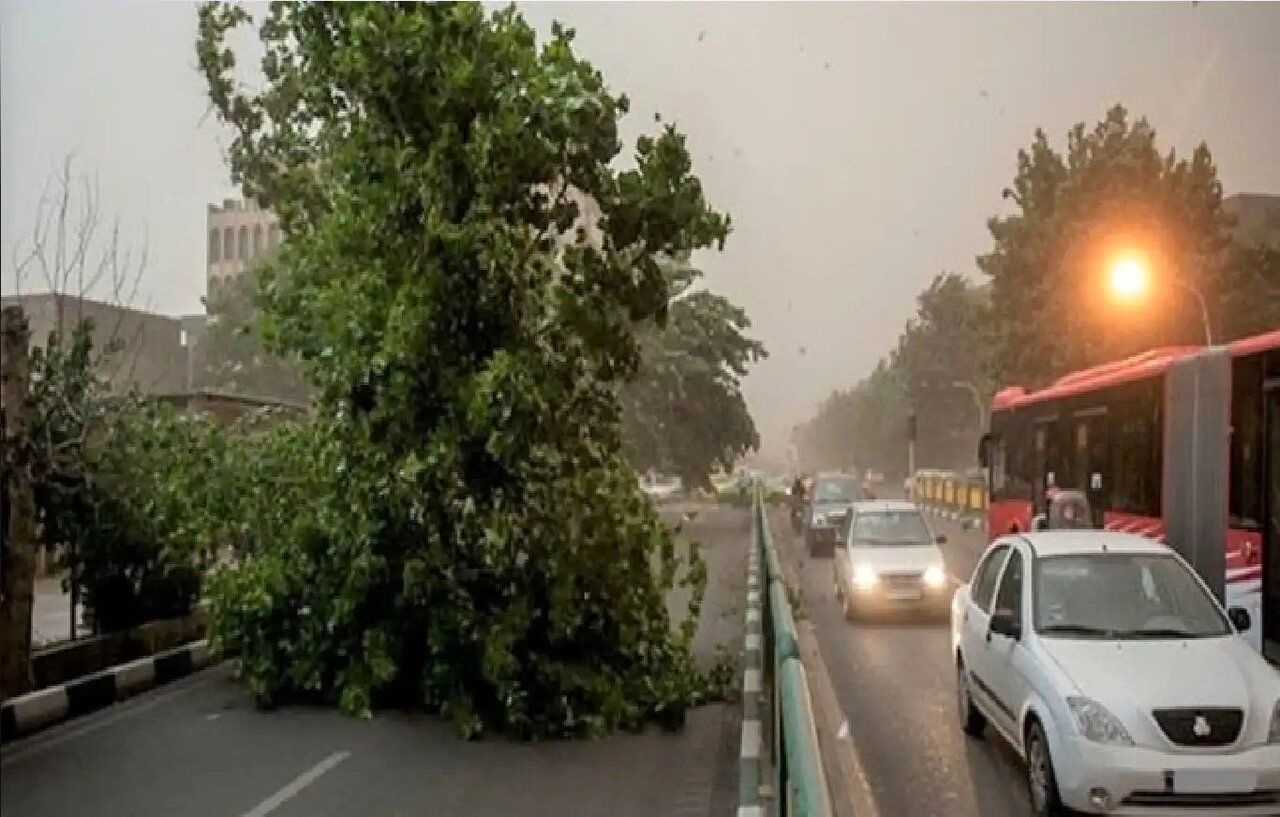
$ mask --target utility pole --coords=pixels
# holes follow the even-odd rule
[[[29,325],[21,307],[4,307],[0,321],[0,430],[3,442],[0,459],[3,469],[0,502],[3,506],[4,546],[0,553],[0,700],[29,691],[32,684],[30,656],[36,544],[35,508],[25,443],[29,401]]]
[[[907,477],[913,479],[916,471],[915,462],[915,451],[917,431],[917,417],[913,409],[907,416],[907,432],[908,454]]]

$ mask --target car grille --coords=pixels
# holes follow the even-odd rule
[[[1159,791],[1134,791],[1122,801],[1122,805],[1165,810],[1183,808],[1189,809],[1222,808],[1280,805],[1280,790],[1259,790],[1249,793],[1171,793]]]
[[[1235,708],[1183,708],[1179,709],[1158,709],[1153,711],[1154,717],[1168,738],[1177,745],[1208,747],[1233,744],[1239,736],[1243,720],[1242,710]],[[1197,733],[1197,723],[1200,728]]]
[[[886,589],[891,592],[913,592],[922,590],[921,572],[894,572],[881,574],[880,578]]]

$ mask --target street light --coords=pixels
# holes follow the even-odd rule
[[[1143,298],[1150,288],[1151,275],[1150,267],[1145,258],[1131,253],[1119,256],[1113,261],[1108,271],[1108,282],[1112,293],[1119,300],[1132,302]],[[1207,305],[1202,293],[1187,280],[1171,273],[1166,280],[1190,293],[1196,300],[1200,310],[1206,346],[1213,344],[1212,334]]]
[[[1127,301],[1134,301],[1144,296],[1149,288],[1149,269],[1142,259],[1132,255],[1120,256],[1113,262],[1109,274],[1109,281],[1112,291],[1119,299]]]
[[[985,432],[987,429],[986,405],[981,392],[977,386],[970,382],[962,380],[953,380],[951,386],[968,391],[972,398],[977,411],[980,431]]]

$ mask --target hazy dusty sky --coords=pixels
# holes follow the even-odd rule
[[[1182,4],[546,4],[525,6],[526,15],[544,31],[555,17],[578,28],[580,48],[634,104],[626,133],[651,127],[654,110],[687,131],[697,168],[715,204],[732,213],[736,230],[723,254],[700,258],[712,286],[745,306],[772,355],[749,376],[746,390],[767,442],[776,444],[827,392],[856,382],[892,344],[919,290],[941,269],[974,273],[973,257],[988,246],[984,219],[1000,208],[1000,192],[1012,176],[1016,151],[1042,125],[1059,145],[1071,123],[1097,120],[1114,101],[1150,118],[1165,145],[1187,152],[1202,139],[1211,146],[1227,191],[1280,192],[1280,4]],[[232,194],[221,155],[222,137],[205,113],[202,83],[193,68],[194,6],[178,3],[3,0],[0,4],[0,230],[5,292],[12,290],[12,248],[28,229],[44,181],[70,151],[99,181],[103,205],[151,255],[141,300],[162,312],[198,311],[204,288],[204,204]]]

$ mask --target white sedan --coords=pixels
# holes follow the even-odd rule
[[[1005,536],[988,547],[969,584],[959,588],[952,599],[952,644],[957,670],[957,700],[962,728],[978,736],[989,723],[1026,761],[1029,795],[1036,815],[1056,815],[1069,808],[1093,814],[1280,815],[1280,672],[1268,664],[1237,635],[1251,623],[1239,607],[1226,612],[1177,553],[1144,537],[1100,531],[1060,531]]]
[[[850,621],[865,612],[923,611],[945,616],[950,595],[948,578],[939,544],[945,543],[945,537],[934,536],[917,506],[909,502],[886,500],[854,502],[842,527],[843,538],[835,553],[833,568],[836,596]]]

